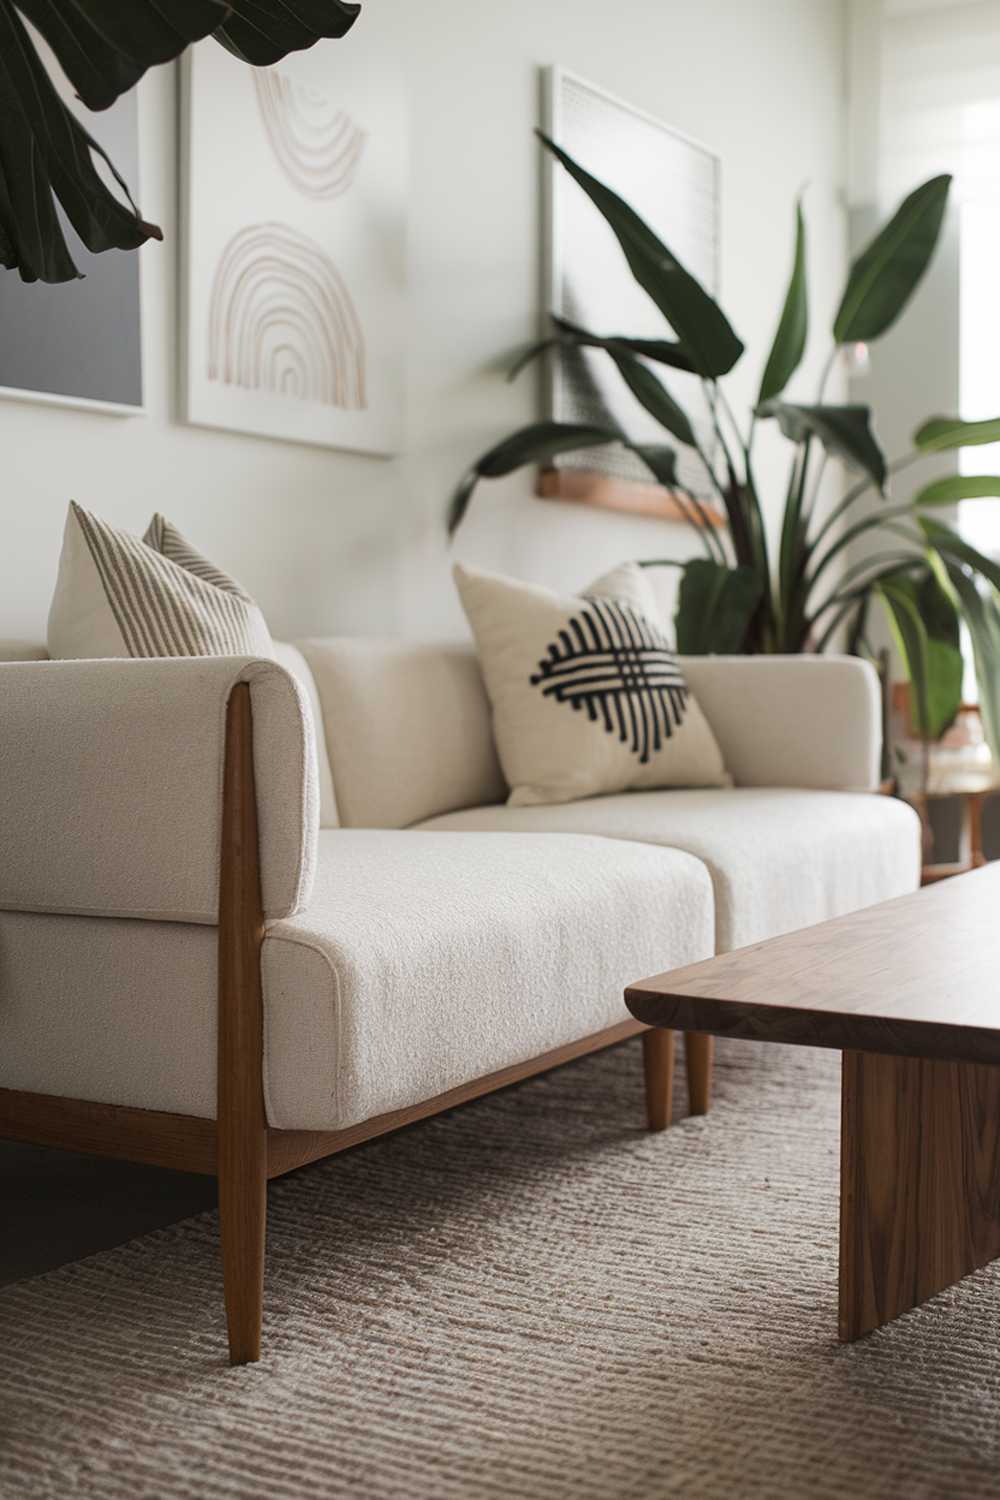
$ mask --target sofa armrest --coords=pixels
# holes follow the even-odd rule
[[[319,830],[314,738],[308,704],[295,680],[274,662],[231,658],[20,662],[0,664],[0,909],[141,918],[214,924],[218,920],[221,805],[227,702],[236,683],[250,684],[263,908],[268,918],[291,916],[308,904]]]
[[[693,691],[718,740],[726,766],[738,785],[863,790],[874,790],[879,784],[881,745],[881,703],[878,676],[871,664],[854,657],[802,656],[688,657],[680,661]]]

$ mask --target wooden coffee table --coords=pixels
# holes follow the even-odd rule
[[[631,1013],[648,1025],[762,1041],[834,1048],[842,1051],[841,1186],[839,1336],[850,1342],[899,1316],[1000,1254],[1000,867],[1000,862],[899,899],[635,984],[625,992]]]

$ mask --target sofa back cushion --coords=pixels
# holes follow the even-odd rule
[[[341,826],[400,828],[449,811],[501,801],[508,795],[493,744],[490,709],[475,653],[471,645],[341,638],[297,642],[312,671],[319,695]]]
[[[17,639],[0,639],[0,662],[7,661],[28,661],[45,660],[48,656],[47,648],[40,643]]]

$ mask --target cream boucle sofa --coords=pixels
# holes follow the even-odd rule
[[[627,982],[909,891],[919,882],[919,827],[909,807],[876,795],[880,709],[875,674],[859,660],[828,658],[691,659],[683,663],[737,783],[733,790],[645,792],[553,807],[507,808],[477,661],[469,647],[329,639],[278,648],[279,663],[225,659],[94,661],[4,660],[0,676],[0,1134],[218,1174],[230,1355],[237,1362],[259,1357],[266,1178],[565,1059],[644,1031],[622,1005]],[[669,1114],[670,1036],[646,1032],[650,1122],[662,1125]],[[707,1100],[708,1046],[695,1039],[689,1060],[697,1103]]]

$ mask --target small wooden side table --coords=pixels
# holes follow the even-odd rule
[[[911,774],[900,778],[899,794],[918,810],[927,828],[929,803],[936,800],[957,799],[962,806],[961,840],[961,858],[955,862],[925,862],[922,871],[922,883],[926,885],[978,868],[987,863],[982,841],[982,815],[985,801],[1000,790],[1000,769],[991,761],[977,763],[969,758],[932,750],[926,788],[919,785],[919,779]]]

